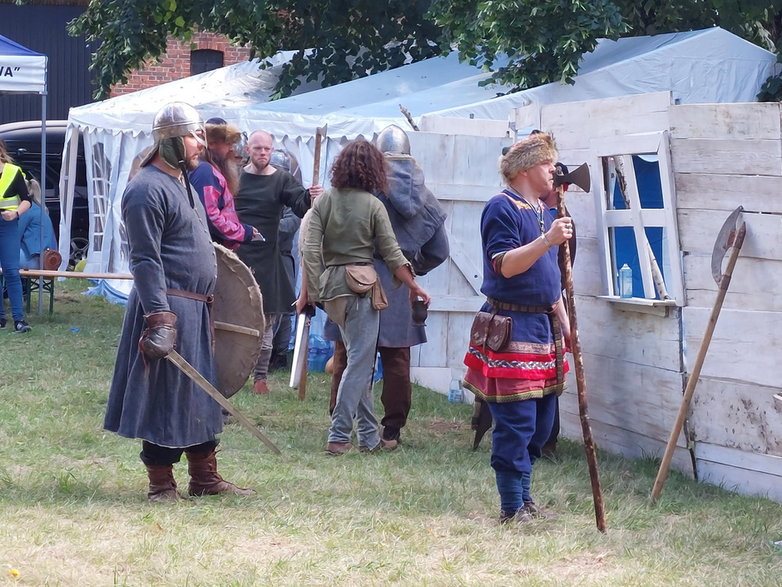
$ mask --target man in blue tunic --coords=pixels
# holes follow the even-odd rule
[[[185,454],[188,460],[189,495],[210,495],[225,493],[244,495],[253,493],[225,481],[217,472],[215,452],[222,426],[221,407],[165,358],[174,348],[210,381],[215,382],[209,309],[217,273],[216,260],[203,207],[187,183],[186,171],[195,167],[205,143],[203,122],[195,109],[186,103],[175,102],[163,107],[157,114],[153,124],[154,146],[142,161],[140,170],[128,185],[122,199],[122,217],[126,228],[134,286],[129,296],[105,418],[104,427],[125,437],[142,439],[141,461],[145,464],[149,479],[148,498],[154,502],[179,499],[172,467]]]

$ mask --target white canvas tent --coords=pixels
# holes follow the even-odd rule
[[[152,141],[148,132],[155,111],[166,101],[183,98],[193,104],[204,117],[221,116],[248,131],[264,129],[299,158],[306,185],[311,177],[315,128],[328,124],[329,139],[324,149],[327,166],[344,141],[361,136],[370,138],[390,123],[408,126],[398,107],[402,103],[426,129],[452,117],[490,119],[508,124],[515,108],[528,105],[534,109],[552,103],[669,90],[679,103],[752,101],[764,80],[774,71],[775,55],[718,28],[699,31],[600,41],[595,51],[584,56],[574,85],[556,83],[513,94],[496,96],[506,88],[477,85],[490,75],[457,60],[456,55],[435,58],[346,83],[268,103],[274,70],[259,71],[251,64],[242,64],[98,103],[72,109],[69,115],[70,146],[75,146],[79,132],[83,133],[88,167],[91,224],[88,269],[103,272],[127,272],[127,262],[122,247],[119,204],[133,157]],[[61,248],[67,252],[70,199],[73,190],[66,178],[74,176],[75,148],[66,149],[62,187],[64,216],[61,222]],[[414,153],[425,160],[437,160],[436,154]],[[494,159],[481,164],[494,165]]]

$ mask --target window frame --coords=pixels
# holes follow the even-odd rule
[[[649,307],[684,306],[685,302],[683,282],[683,268],[677,220],[675,187],[670,155],[670,140],[668,131],[609,137],[592,140],[590,145],[593,157],[593,168],[599,176],[593,191],[597,218],[597,233],[602,259],[602,274],[606,295],[598,297],[612,302]],[[663,205],[661,209],[641,208],[633,165],[625,166],[628,185],[627,196],[630,205],[630,209],[616,210],[607,208],[611,197],[607,192],[603,169],[603,157],[656,154],[658,159]],[[644,297],[619,298],[615,280],[610,229],[624,227],[633,229],[644,291]],[[665,235],[663,246],[666,270],[664,280],[670,300],[656,299],[656,292],[652,275],[652,266],[649,256],[641,254],[647,247],[646,228],[661,227]]]

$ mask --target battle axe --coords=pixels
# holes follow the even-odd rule
[[[597,462],[596,451],[589,422],[583,359],[577,325],[570,250],[570,244],[567,240],[560,246],[563,251],[560,269],[564,278],[565,299],[571,330],[570,340],[576,377],[579,413],[592,489],[597,529],[602,532],[606,531],[604,506]],[[565,217],[564,184],[575,184],[587,193],[591,188],[589,166],[585,163],[567,174],[555,173],[554,184],[557,189],[557,203],[558,217]]]
[[[676,446],[677,441],[689,408],[721,309],[746,232],[745,222],[741,220],[742,206],[738,206],[728,217],[718,235],[713,249],[711,266],[713,278],[718,286],[718,291],[706,329],[692,371],[689,376],[677,417],[671,431],[651,494],[651,501],[656,502],[662,491]],[[732,249],[724,274],[722,270],[722,263],[727,251]]]
[[[589,192],[591,188],[591,182],[590,171],[587,163],[584,163],[567,174],[555,173],[553,177],[555,189],[565,185],[575,184],[585,192]]]

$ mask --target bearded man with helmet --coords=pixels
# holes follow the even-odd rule
[[[189,495],[238,494],[253,493],[225,481],[217,472],[215,453],[218,435],[222,430],[222,417],[219,405],[165,358],[174,348],[198,371],[213,383],[215,378],[209,310],[216,279],[217,265],[204,208],[188,183],[187,172],[197,166],[200,153],[206,145],[203,120],[193,107],[180,101],[163,107],[155,116],[152,133],[155,143],[141,161],[141,167],[124,192],[121,208],[128,241],[130,270],[134,277],[134,286],[129,296],[104,423],[105,428],[127,438],[139,438],[142,442],[141,459],[147,469],[149,480],[148,498],[153,501],[172,501],[179,498],[172,466],[185,454],[188,461]]]

